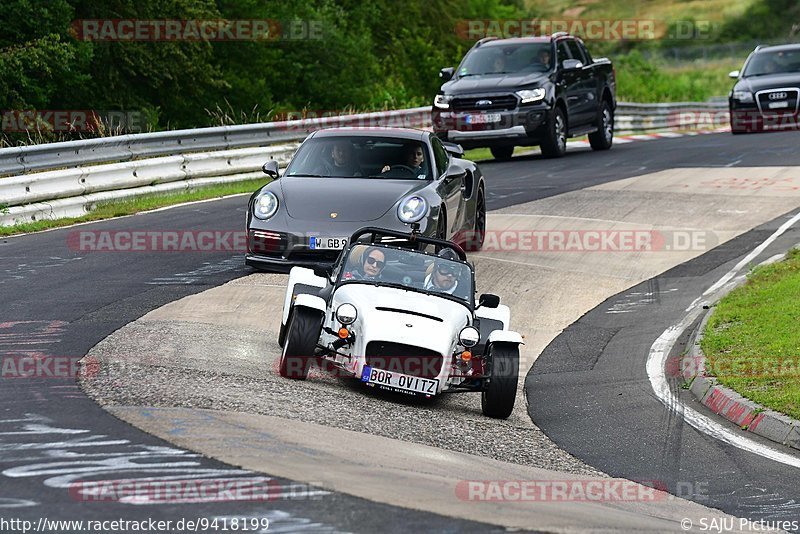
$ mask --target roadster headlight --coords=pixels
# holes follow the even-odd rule
[[[417,195],[413,195],[402,200],[398,208],[398,218],[405,223],[412,223],[417,222],[423,218],[427,214],[428,208],[427,203],[423,197]]]
[[[452,96],[441,94],[436,94],[434,101],[434,107],[442,109],[449,109],[450,105],[449,103],[452,98]]]
[[[476,328],[471,326],[467,326],[460,331],[459,336],[459,341],[464,347],[470,348],[476,345],[480,340],[480,333]]]
[[[261,194],[255,199],[253,211],[255,216],[262,220],[270,219],[276,212],[279,204],[277,196],[274,193],[267,191]]]
[[[526,90],[522,90],[515,92],[521,99],[521,103],[529,103],[538,101],[542,100],[545,96],[545,88],[535,88],[537,89]]]
[[[339,322],[344,325],[350,325],[356,320],[357,316],[357,310],[354,305],[348,303],[344,303],[339,306],[336,311],[336,317]]]
[[[733,99],[743,103],[750,103],[754,101],[753,94],[748,91],[733,91]]]

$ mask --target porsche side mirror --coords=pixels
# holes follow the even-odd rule
[[[479,298],[479,302],[478,306],[488,308],[497,308],[500,303],[500,297],[496,295],[492,294],[481,294]]]
[[[279,168],[277,160],[268,160],[262,167],[262,171],[266,174],[276,180],[279,176]]]
[[[452,67],[448,67],[446,68],[442,68],[439,73],[439,77],[441,78],[442,82],[446,82],[453,78],[454,72],[454,68]]]
[[[446,151],[455,157],[459,158],[463,157],[464,153],[464,148],[460,145],[455,143],[445,142],[443,140],[442,144]]]

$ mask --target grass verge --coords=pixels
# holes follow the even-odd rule
[[[735,390],[742,395],[767,407],[800,420],[800,249],[795,249],[781,262],[755,269],[748,277],[746,284],[736,289],[720,301],[707,324],[701,346],[706,356],[709,374],[717,377],[720,383]]]
[[[269,181],[263,178],[233,183],[214,185],[185,191],[161,194],[150,194],[124,200],[100,203],[89,213],[80,217],[53,219],[48,219],[9,226],[0,226],[0,237],[32,232],[61,227],[83,222],[89,222],[127,215],[192,201],[211,199],[239,193],[251,193]]]

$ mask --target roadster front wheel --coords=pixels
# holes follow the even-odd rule
[[[507,419],[512,413],[516,398],[519,369],[519,349],[517,345],[506,343],[493,343],[488,347],[487,357],[490,367],[490,381],[486,389],[482,393],[481,405],[483,414],[491,418]]]
[[[284,343],[279,366],[279,373],[283,377],[302,380],[306,378],[314,357],[314,351],[318,342],[322,323],[322,316],[317,312],[302,307],[293,309],[287,325]]]

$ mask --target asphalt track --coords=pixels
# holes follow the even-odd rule
[[[30,519],[165,518],[267,516],[276,527],[361,531],[423,528],[440,531],[489,530],[491,526],[377,504],[337,493],[312,501],[283,498],[267,503],[241,502],[136,506],[113,502],[85,503],[69,492],[69,484],[87,473],[120,479],[142,471],[151,476],[174,476],[179,470],[230,470],[235,469],[176,449],[115,419],[84,397],[70,379],[27,379],[3,377],[0,395],[4,412],[0,427],[1,466],[0,501],[4,516]],[[85,254],[68,247],[68,237],[74,229],[65,229],[6,239],[0,245],[0,290],[3,306],[0,316],[0,347],[7,355],[26,351],[77,359],[115,330],[159,306],[249,273],[239,255],[227,252],[173,254],[154,252]],[[487,203],[492,210],[641,174],[678,167],[751,167],[779,165],[800,166],[796,135],[791,133],[736,137],[720,134],[624,144],[602,154],[581,149],[560,160],[544,160],[537,156],[518,157],[509,162],[482,164],[488,179]],[[629,409],[610,426],[593,426],[597,420],[562,417],[569,425],[556,421],[576,396],[547,396],[547,403],[537,402],[539,383],[531,383],[532,398],[535,419],[564,448],[613,475],[625,468],[620,449],[637,450],[661,443],[664,457],[684,461],[690,453],[705,468],[695,480],[711,480],[721,456],[717,444],[684,451],[680,438],[687,433],[675,422],[676,432],[643,440],[642,426],[672,428],[660,423],[667,411],[641,414]],[[240,230],[244,216],[244,196],[86,225],[93,230]],[[767,465],[754,456],[725,450],[725,458],[736,456],[736,463],[719,470],[726,477],[766,473],[759,486],[767,494],[791,495],[786,470]],[[713,485],[714,505],[730,511],[737,499]],[[683,480],[672,464],[673,471],[649,473],[637,478]],[[749,517],[763,517],[745,506],[736,504],[736,510]],[[594,446],[572,428],[579,426],[593,435]],[[640,455],[639,463],[629,466],[630,476],[644,474],[634,466],[646,463]],[[746,248],[729,252],[723,263],[747,252]],[[665,325],[657,324],[651,329],[657,337]],[[653,404],[652,394],[642,387],[642,395]],[[600,446],[603,436],[618,446]],[[612,400],[598,392],[597,399]],[[705,441],[698,435],[692,445]],[[285,488],[291,481],[277,480]]]

